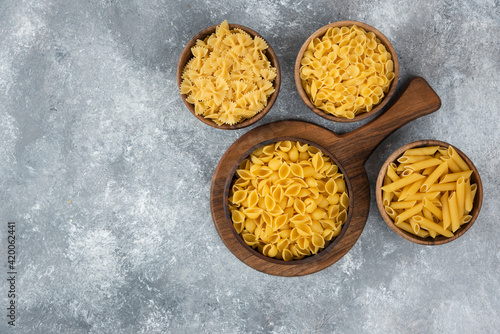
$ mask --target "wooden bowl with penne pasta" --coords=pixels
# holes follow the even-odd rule
[[[394,48],[388,39],[379,31],[371,26],[361,22],[353,21],[341,21],[324,26],[311,35],[305,42],[298,53],[295,65],[295,81],[298,92],[304,103],[314,112],[324,118],[337,122],[352,122],[362,120],[375,114],[384,108],[394,93],[399,77],[399,62]]]
[[[180,57],[177,69],[177,82],[182,99],[189,111],[199,120],[206,124],[219,129],[230,130],[240,129],[252,125],[264,117],[272,107],[276,100],[279,92],[281,81],[281,74],[277,56],[272,48],[264,38],[256,32],[246,27],[225,21],[218,25],[206,28],[193,37],[186,45]]]
[[[439,245],[455,240],[466,232],[476,220],[481,208],[483,196],[482,184],[478,171],[470,159],[458,149],[445,142],[433,140],[421,140],[401,147],[389,157],[382,167],[376,183],[376,195],[378,208],[387,225],[398,234],[408,240],[423,245]]]

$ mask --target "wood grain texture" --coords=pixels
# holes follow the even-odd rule
[[[333,264],[349,251],[358,239],[365,225],[370,205],[370,187],[364,167],[364,163],[379,143],[398,128],[414,119],[428,114],[438,109],[441,103],[439,98],[423,78],[415,78],[410,83],[400,98],[388,111],[357,130],[340,136],[320,126],[300,121],[282,121],[263,125],[248,132],[231,145],[221,159],[214,173],[211,188],[211,211],[215,226],[223,242],[236,257],[254,269],[273,275],[286,276],[299,276],[314,273]],[[300,260],[287,262],[263,256],[244,243],[233,227],[227,206],[227,199],[232,180],[239,161],[248,156],[256,147],[278,141],[283,138],[293,138],[310,142],[322,149],[337,162],[345,177],[351,201],[347,220],[341,233],[328,247],[316,255]]]
[[[388,103],[395,91],[399,78],[399,61],[395,50],[388,38],[375,28],[367,24],[356,21],[341,21],[337,22],[334,22],[319,29],[308,38],[302,46],[296,59],[294,71],[295,75],[295,83],[299,95],[305,104],[315,113],[324,118],[332,121],[345,123],[349,122],[353,122],[365,119],[381,111]],[[302,86],[300,74],[301,61],[306,50],[311,41],[315,38],[320,38],[326,33],[329,28],[348,26],[352,26],[355,25],[362,28],[367,32],[372,31],[380,39],[382,43],[391,54],[394,65],[394,72],[395,76],[389,90],[381,102],[369,112],[361,114],[352,119],[337,117],[317,108],[312,102]]]
[[[386,161],[383,165],[379,173],[376,184],[376,198],[378,208],[384,220],[389,227],[399,235],[408,240],[421,245],[441,245],[452,241],[462,236],[465,232],[469,230],[472,225],[476,220],[482,207],[483,195],[483,187],[481,179],[477,169],[470,159],[461,151],[456,147],[451,145],[464,160],[473,172],[471,176],[471,183],[477,183],[477,190],[472,211],[469,213],[472,217],[470,222],[461,226],[454,234],[454,236],[449,238],[441,235],[436,236],[434,239],[430,237],[426,238],[422,238],[402,230],[396,226],[391,218],[387,214],[383,205],[382,193],[381,189],[389,164],[396,161],[407,149],[420,147],[435,146],[440,146],[448,148],[450,144],[441,141],[433,140],[420,140],[403,146],[394,152]]]
[[[229,24],[230,29],[234,29],[237,28],[245,31],[253,37],[251,38],[258,36],[265,40],[268,46],[266,51],[266,55],[272,66],[276,68],[277,75],[273,84],[275,91],[268,99],[267,106],[260,112],[254,116],[240,123],[234,125],[224,124],[219,126],[213,121],[195,113],[194,107],[195,106],[186,101],[186,94],[181,94],[181,98],[188,109],[196,118],[206,124],[219,129],[228,130],[234,130],[244,128],[256,123],[268,113],[274,104],[278,96],[281,84],[281,72],[278,59],[270,44],[261,35],[249,28],[241,25],[233,24]],[[193,37],[187,44],[181,54],[177,68],[177,82],[179,90],[182,80],[182,73],[185,66],[192,57],[191,49],[196,43],[197,39],[203,39],[215,32],[218,25],[214,25],[203,30]]]

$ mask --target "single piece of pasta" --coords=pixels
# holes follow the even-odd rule
[[[448,166],[447,162],[442,162],[427,178],[424,182],[420,188],[421,192],[427,192],[427,191],[430,187],[432,185],[437,181],[440,176],[448,170]]]
[[[404,152],[403,156],[420,155],[428,156],[432,156],[438,150],[439,146],[433,146],[429,147],[422,147],[409,149]]]
[[[437,224],[430,220],[421,216],[417,215],[413,216],[411,220],[415,222],[421,226],[425,226],[429,231],[433,231],[447,237],[452,237],[453,233],[443,228],[441,225]]]
[[[448,197],[449,199],[448,192],[447,190],[443,195],[442,198],[442,205],[443,211],[442,209],[443,217],[443,228],[447,230],[451,223],[451,219],[450,215]]]
[[[477,191],[477,184],[470,184],[473,172],[452,146],[447,148],[436,146],[408,149],[396,161],[400,164],[392,163],[388,166],[381,191],[385,213],[394,221],[395,225],[406,232],[425,238],[430,237],[434,238],[440,235],[450,238],[461,226],[470,222],[472,218],[470,214],[474,205],[474,198]]]
[[[397,224],[394,224],[399,228],[405,231],[416,235],[420,237],[424,238],[429,236],[429,232],[419,228],[417,233],[415,230],[410,224],[402,222],[401,222]]]
[[[234,181],[230,189],[228,200],[234,228],[242,237],[245,243],[266,256],[286,261],[297,260],[307,256],[317,254],[332,240],[340,234],[343,225],[347,221],[350,204],[347,185],[342,174],[330,158],[317,148],[303,143],[291,141],[280,141],[257,149],[241,162],[236,172]]]
[[[420,174],[416,173],[412,174],[407,177],[402,178],[392,183],[382,187],[382,190],[392,192],[399,189],[405,187],[403,186],[409,185],[419,180],[424,178],[424,176]]]

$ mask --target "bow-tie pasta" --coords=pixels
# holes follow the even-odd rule
[[[371,111],[373,107],[380,103],[389,89],[391,83],[395,76],[393,69],[394,65],[391,54],[380,41],[373,32],[367,32],[361,28],[354,25],[350,27],[329,28],[326,33],[321,39],[317,38],[311,41],[301,61],[300,74],[303,88],[316,108],[334,116],[351,119],[359,114]]]
[[[347,218],[349,203],[346,185],[343,175],[329,157],[313,146],[303,143],[291,141],[281,141],[258,148],[246,159],[242,162],[236,172],[237,176],[231,187],[228,202],[234,227],[245,243],[266,256],[288,261],[315,254],[322,250],[330,240],[338,236]]]
[[[216,32],[208,36],[203,40],[198,40],[195,46],[191,48],[192,57],[183,70],[180,94],[186,94],[188,102],[194,105],[195,113],[211,120],[219,125],[226,124],[233,125],[255,116],[266,107],[269,96],[275,91],[273,82],[277,75],[276,68],[272,67],[266,56],[267,43],[261,38],[257,36],[253,38],[247,33],[240,29],[230,29],[228,24],[226,20],[217,27]]]

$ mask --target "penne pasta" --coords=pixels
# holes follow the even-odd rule
[[[406,209],[411,208],[415,205],[417,201],[415,199],[414,201],[410,201],[392,202],[390,205],[391,208],[396,209]]]
[[[472,209],[473,205],[473,200],[470,182],[470,179],[467,179],[467,181],[465,184],[465,210],[468,214]]]
[[[408,196],[407,194],[409,190],[409,189],[412,185],[413,184],[409,184],[402,188],[401,191],[401,192],[399,196],[398,197],[398,201],[403,201],[401,200],[405,199],[403,198]]]
[[[462,171],[468,171],[469,169],[468,165],[456,151],[452,146],[449,146],[448,150],[448,154],[451,158],[458,166]]]
[[[429,157],[427,156],[412,155],[408,156],[403,156],[396,160],[400,163],[403,164],[403,163],[408,164],[416,163],[417,162],[428,159]]]
[[[458,211],[458,207],[457,203],[456,192],[452,192],[448,199],[448,205],[450,213],[451,224],[451,228],[452,232],[455,232],[459,227],[460,226],[459,221],[460,217]]]
[[[383,203],[386,212],[398,227],[407,232],[416,235],[421,235],[425,233],[426,237],[434,238],[439,235],[450,237],[464,224],[468,223],[473,217],[468,214],[472,211],[474,204],[474,198],[477,191],[477,184],[471,184],[472,171],[464,160],[453,147],[433,147],[416,148],[408,150],[396,161],[400,164],[391,163],[382,187]]]
[[[433,215],[439,219],[440,220],[444,219],[443,218],[442,211],[430,201],[425,198],[423,200],[424,208],[430,211],[431,212],[431,216]],[[432,218],[431,219],[432,221]]]
[[[389,167],[388,165],[387,175],[393,182],[398,181],[400,178],[400,176],[398,176],[394,167],[390,165]]]
[[[418,234],[420,230],[420,225],[414,221],[412,220],[410,220],[410,225],[412,229],[414,234],[418,235]]]
[[[429,231],[433,231],[447,237],[452,237],[453,233],[445,229],[441,226],[429,220],[428,219],[418,215],[411,217],[411,220],[422,226],[426,227]]]
[[[399,201],[405,200],[408,196],[415,194],[417,192],[424,181],[424,179],[420,179],[422,180],[417,181],[410,185],[410,187],[403,193],[399,196]]]
[[[393,197],[394,197],[394,193],[393,192],[383,191],[383,202],[384,206],[386,206],[390,205],[390,203]],[[390,184],[391,180],[388,176],[389,175],[385,175],[384,180],[384,185]]]
[[[464,179],[465,178],[461,177],[456,181],[456,186],[457,208],[459,217],[463,216],[465,212],[465,184]]]
[[[410,209],[406,210],[402,213],[397,216],[395,220],[395,223],[404,221],[415,215],[416,215],[422,211],[423,207],[423,203],[421,203]]]
[[[455,173],[451,173],[444,175],[442,179],[438,182],[441,183],[448,183],[457,181],[460,177],[464,177],[466,179],[470,178],[471,174],[472,174],[472,170],[470,170],[468,171]]]
[[[415,182],[425,177],[417,173],[415,173],[407,177],[403,178],[402,178],[386,186],[382,186],[382,190],[389,191],[394,191],[414,182]]]
[[[439,146],[434,146],[430,147],[425,147],[415,148],[409,149],[404,152],[403,156],[418,155],[432,155],[438,150]]]
[[[405,231],[416,235],[420,237],[425,238],[429,236],[429,233],[426,231],[422,229],[419,229],[418,233],[415,233],[414,230],[410,224],[402,222],[395,224],[397,227]]]
[[[423,216],[431,221],[434,221],[432,213],[427,209],[424,207],[422,210],[422,212]]]
[[[385,210],[388,215],[394,220],[396,219],[396,217],[398,214],[395,210],[388,206],[385,206]]]
[[[471,222],[469,221],[473,218],[472,217],[471,215],[467,215],[463,216],[460,220],[460,225],[467,224],[465,223]]]
[[[442,207],[442,203],[441,203],[440,199],[435,199],[437,200],[433,200],[432,202],[435,206],[439,208],[440,207]]]
[[[460,168],[452,158],[448,156],[442,156],[441,159],[442,161],[446,161],[450,170],[455,173],[460,172],[461,172],[461,170]]]
[[[427,192],[430,186],[434,184],[442,174],[446,172],[448,168],[448,166],[447,162],[442,162],[427,178],[424,182],[420,188],[421,193],[422,192]]]
[[[414,171],[410,169],[405,169],[401,174],[401,176],[406,177],[412,174]]]
[[[471,184],[471,190],[472,196],[472,200],[474,200],[476,192],[477,192],[477,184]]]
[[[433,166],[429,167],[423,170],[421,174],[424,175],[428,175],[432,174],[432,173],[436,168],[438,166]]]
[[[402,163],[398,166],[396,166],[398,167],[394,169],[398,172],[401,172],[405,170],[405,166],[409,165],[406,163]]]
[[[445,192],[445,193],[442,198],[442,203],[443,223],[443,228],[447,229],[450,226],[451,222],[449,207],[448,200],[448,192]]]
[[[448,148],[440,147],[438,149],[438,153],[442,156],[447,156],[448,154]]]
[[[438,183],[440,184],[435,184],[430,187],[428,191],[430,192],[434,192],[451,191],[455,191],[456,189],[456,183]]]
[[[434,200],[439,194],[439,192],[428,192],[426,193],[418,193],[411,195],[408,196],[405,200],[409,201],[412,200],[422,201],[424,197],[425,198],[432,200]]]
[[[417,171],[431,167],[436,166],[442,163],[443,162],[439,159],[432,158],[425,160],[416,163],[410,164],[404,167],[406,169],[410,169],[414,171]]]

